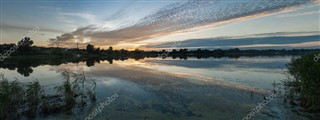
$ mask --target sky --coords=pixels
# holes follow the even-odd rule
[[[21,36],[28,35],[34,41],[34,45],[41,46],[75,48],[78,42],[82,49],[88,44],[92,44],[103,49],[107,49],[110,45],[117,49],[126,49],[130,50],[137,49],[149,50],[172,49],[186,48],[191,49],[218,49],[216,48],[225,49],[233,48],[248,49],[283,49],[306,48],[320,48],[320,0],[103,0],[70,0],[66,1],[62,0],[1,0],[1,28],[0,26],[1,38],[0,43],[16,43],[21,40]],[[38,27],[39,30],[31,34],[30,31]],[[177,42],[182,44],[175,44]]]

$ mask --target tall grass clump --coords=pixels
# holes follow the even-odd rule
[[[6,119],[19,119],[21,115],[21,112],[23,108],[24,102],[24,92],[23,87],[18,80],[11,81],[11,82],[6,79],[3,74],[0,74],[0,118],[1,120]]]
[[[61,73],[63,84],[54,87],[57,91],[50,95],[45,93],[45,91],[37,80],[29,83],[22,83],[17,80],[11,81],[5,78],[3,74],[0,74],[0,120],[10,120],[30,118],[35,118],[39,115],[45,115],[63,113],[71,114],[74,108],[78,105],[80,109],[83,109],[88,100],[92,102],[96,101],[95,92],[95,88],[96,84],[94,80],[88,79],[82,74],[78,74],[65,71]]]

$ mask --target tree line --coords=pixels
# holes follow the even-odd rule
[[[210,57],[235,56],[233,57],[240,56],[257,56],[262,55],[266,56],[281,55],[299,55],[316,51],[320,51],[320,49],[300,49],[284,50],[286,49],[278,50],[274,49],[262,50],[240,50],[239,48],[225,49],[215,49],[211,50],[207,49],[192,49],[190,50],[185,48],[179,49],[162,50],[154,51],[156,50],[151,51],[147,51],[136,49],[132,51],[124,50],[126,49],[114,50],[111,46],[106,50],[95,46],[91,44],[88,44],[85,49],[73,48],[51,47],[46,47],[34,46],[32,39],[27,37],[23,39],[26,44],[22,44],[18,49],[12,52],[10,56],[17,56],[40,55],[46,55],[55,56],[53,55],[64,57],[88,57],[97,56],[120,57],[159,57],[163,58],[171,56],[172,57],[178,57],[191,56],[203,58]],[[0,53],[4,53],[12,48],[16,46],[16,44],[0,44]]]

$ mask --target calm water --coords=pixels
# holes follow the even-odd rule
[[[101,103],[106,101],[105,97],[110,97],[116,93],[119,95],[112,102],[92,119],[136,119],[140,120],[151,119],[164,119],[162,120],[175,119],[191,120],[198,119],[241,119],[250,112],[251,109],[255,107],[264,100],[264,96],[269,96],[274,88],[273,83],[279,83],[286,78],[282,70],[289,61],[291,57],[282,57],[241,57],[237,59],[225,58],[211,58],[207,59],[187,58],[189,60],[149,58],[137,61],[132,59],[124,61],[115,61],[111,64],[106,61],[97,63],[93,66],[88,67],[85,62],[79,63],[68,63],[56,66],[44,65],[33,67],[27,70],[31,74],[26,77],[15,70],[10,70],[1,68],[1,72],[9,79],[18,79],[22,82],[30,82],[37,79],[46,91],[54,91],[54,86],[62,83],[61,72],[65,70],[77,73],[85,73],[86,78],[95,80],[97,84],[95,93],[98,101],[86,104],[83,110],[75,110],[70,114],[57,114],[45,116],[39,115],[36,119],[84,119],[90,115],[94,109],[98,107]],[[258,113],[252,119],[285,119],[289,117],[294,116],[286,106],[281,106],[281,99],[274,99]]]

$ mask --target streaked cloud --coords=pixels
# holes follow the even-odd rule
[[[5,23],[3,22],[1,27],[0,25],[0,29],[4,31],[9,31],[13,29],[16,30],[20,30],[27,31],[31,30],[35,27],[37,26],[23,25],[25,26],[11,24]],[[62,30],[50,28],[46,27],[41,27],[41,31],[43,32],[47,32],[60,33],[64,33],[67,32]]]
[[[84,38],[89,38],[91,39],[90,43],[102,45],[115,45],[124,42],[136,42],[176,33],[187,29],[222,24],[227,24],[231,22],[240,21],[259,17],[290,10],[315,3],[320,3],[316,0],[291,1],[283,0],[278,0],[274,1],[266,0],[254,1],[256,0],[237,1],[233,1],[201,0],[190,0],[192,1],[176,3],[166,6],[159,10],[143,18],[134,25],[129,26],[112,30],[103,28],[102,25],[92,25],[78,29],[70,33],[64,34],[53,39],[51,39],[52,43],[69,43],[75,41],[84,42]],[[81,16],[77,14],[72,15],[77,16]],[[77,35],[77,38],[73,37]]]
[[[320,42],[320,35],[318,30],[318,32],[314,31],[315,32],[303,32],[300,34],[293,32],[270,33],[262,34],[257,34],[244,36],[226,37],[209,38],[201,39],[196,39],[186,40],[182,42],[180,46],[177,47],[177,49],[182,48],[187,48],[191,49],[194,48],[215,49],[219,48],[223,49],[236,48],[236,47],[241,48],[253,48],[257,49],[261,48],[265,49],[266,48],[271,48],[273,47],[280,48],[305,47],[311,47],[315,48],[319,46]],[[164,42],[166,43],[160,43],[151,45],[147,45],[144,47],[149,48],[168,49],[173,44],[170,42]],[[300,36],[295,36],[295,35],[299,35]]]
[[[91,14],[87,13],[60,13],[61,15],[70,16],[79,17],[85,19],[89,21],[94,21],[95,20],[95,16]]]
[[[320,46],[320,41],[313,41],[311,42],[303,42],[299,43],[283,44],[264,44],[248,45],[234,46],[232,47],[243,48],[248,48],[246,49],[253,48],[266,48],[264,47],[273,48],[277,47],[280,48],[278,47],[289,48],[304,48],[309,47],[318,48],[319,44]]]
[[[307,12],[296,13],[286,14],[280,15],[277,17],[294,17],[307,15],[316,14],[320,14],[320,11],[311,11]]]

